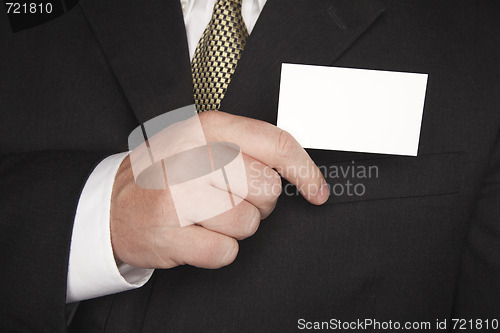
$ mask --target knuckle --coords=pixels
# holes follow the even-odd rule
[[[289,160],[295,156],[297,149],[297,145],[295,140],[291,134],[286,131],[282,130],[280,130],[277,143],[276,152],[278,156],[279,157],[286,160]]]
[[[236,257],[238,250],[238,244],[235,239],[229,238],[222,240],[219,238],[213,238],[209,240],[204,240],[203,244],[200,249],[199,254],[199,258],[205,267],[216,268],[224,266],[229,264],[233,262]]]
[[[204,132],[206,138],[217,138],[221,134],[222,130],[226,127],[224,124],[224,120],[227,119],[227,114],[219,111],[212,110],[208,110],[198,114],[200,122]],[[216,141],[218,140],[213,140]]]
[[[220,259],[221,255],[221,246],[220,242],[216,241],[213,239],[204,239],[199,245],[199,250],[196,256],[199,256],[199,260],[207,265],[213,265],[217,263]]]
[[[219,122],[221,118],[222,113],[218,111],[210,110],[197,114],[199,115],[199,118],[202,125],[206,125]]]

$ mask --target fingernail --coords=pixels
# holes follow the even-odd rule
[[[227,251],[224,255],[222,259],[222,265],[227,265],[233,262],[238,252],[239,247],[237,242],[233,239],[231,239],[231,244]]]
[[[255,213],[250,223],[248,224],[247,229],[247,233],[248,235],[252,235],[255,233],[257,224],[258,225],[259,223],[260,225],[261,217],[259,210],[257,210],[256,208]]]

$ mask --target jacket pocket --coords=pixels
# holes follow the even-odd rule
[[[330,188],[330,198],[326,204],[358,201],[427,196],[451,194],[459,192],[462,186],[463,170],[465,153],[456,152],[422,155],[415,157],[405,157],[385,156],[365,154],[341,153],[326,151],[309,151],[313,159],[325,176]]]

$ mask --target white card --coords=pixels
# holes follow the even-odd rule
[[[319,66],[288,64],[283,64],[282,67],[277,126],[292,134],[304,148],[417,156],[420,132],[428,74],[422,74]]]

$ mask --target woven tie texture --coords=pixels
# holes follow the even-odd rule
[[[192,63],[192,69],[194,88],[194,99],[198,112],[202,112],[208,110],[218,110],[225,93],[233,75],[249,35],[243,20],[241,12],[241,0],[218,0],[215,5],[212,17],[199,42]]]

